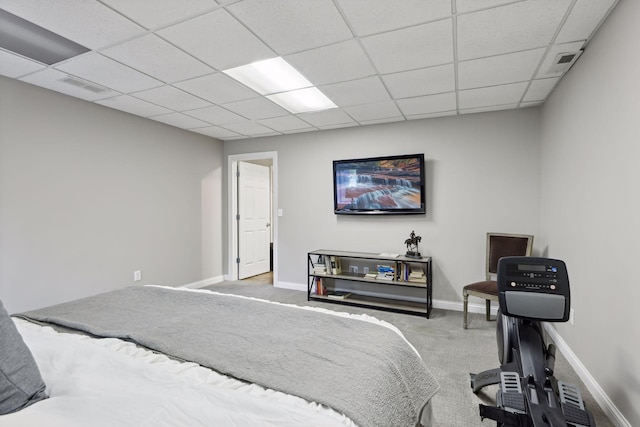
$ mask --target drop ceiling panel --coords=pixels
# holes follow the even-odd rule
[[[376,74],[374,67],[357,40],[348,40],[350,41],[335,44],[287,56],[284,59],[300,72],[312,83],[316,86],[361,78]]]
[[[356,124],[352,118],[341,109],[336,108],[322,111],[305,113],[299,114],[299,117],[305,121],[317,127],[323,127],[352,124]]]
[[[256,34],[280,56],[346,40],[352,38],[352,34],[332,0],[297,1],[285,0],[247,0],[228,6],[229,11]]]
[[[27,59],[15,54],[0,49],[0,74],[12,78],[16,78],[35,71],[45,68],[43,64]]]
[[[143,33],[145,29],[104,5],[94,0],[69,0],[61,1],[39,0],[26,0],[22,1],[0,0],[0,7],[16,15],[91,49],[99,49],[130,38]]]
[[[171,111],[165,108],[128,95],[122,95],[98,101],[96,103],[136,115],[144,117],[147,117],[171,113]]]
[[[447,93],[403,99],[397,101],[398,106],[404,115],[407,116],[429,114],[441,112],[451,111],[456,109],[456,96],[454,91]]]
[[[532,81],[523,99],[523,102],[527,102],[542,101],[546,99],[553,89],[559,80],[559,78],[551,78],[547,79],[536,80]]]
[[[440,21],[362,38],[361,42],[370,56],[379,72],[384,74],[426,67],[448,63],[453,61],[453,47],[452,24],[451,18]]]
[[[308,123],[294,116],[284,116],[273,118],[260,120],[257,122],[274,130],[282,132],[286,132],[296,130],[300,130],[313,128]]]
[[[0,0],[0,7],[93,50],[49,67],[4,49],[0,51],[0,74],[143,117],[157,117],[174,126],[185,128],[197,125],[192,131],[228,140],[371,124],[542,105],[568,68],[556,67],[557,55],[577,53],[588,43],[618,0],[307,0],[160,0],[152,2],[121,0]],[[325,94],[340,106],[326,111],[293,114],[220,71],[281,55]]]
[[[134,68],[166,83],[179,81],[211,73],[213,69],[195,58],[153,34],[149,34],[129,41],[102,51],[102,54],[120,62],[125,63]]]
[[[189,129],[209,126],[211,124],[197,119],[180,113],[171,113],[168,114],[151,117],[151,119],[158,121],[177,127],[185,129]]]
[[[261,136],[278,135],[279,133],[274,131],[271,129],[256,122],[248,120],[241,122],[236,122],[225,125],[225,128],[242,135],[251,136]]]
[[[217,10],[180,23],[157,32],[157,34],[218,70],[222,70],[277,56],[276,54],[243,25],[224,10]]]
[[[109,91],[101,93],[97,93],[76,85],[65,83],[70,76],[68,74],[49,68],[34,73],[19,79],[23,81],[68,95],[90,101],[94,101],[118,95],[120,93],[113,91]]]
[[[459,108],[464,109],[484,107],[491,107],[509,104],[517,104],[522,97],[529,83],[525,82],[484,88],[464,90],[459,92]]]
[[[209,101],[216,104],[221,104],[259,97],[257,93],[222,73],[216,73],[173,84],[175,86]]]
[[[545,52],[545,48],[531,50],[467,61],[460,62],[458,68],[458,75],[459,89],[465,89],[474,88],[526,81],[531,79],[534,75],[541,60]]]
[[[265,98],[256,98],[225,104],[224,107],[246,118],[253,120],[257,120],[281,116],[288,115],[288,111],[282,108],[269,100]]]
[[[551,47],[544,58],[536,76],[536,78],[546,78],[560,76],[564,73],[556,71],[551,71],[552,65],[554,65],[556,57],[560,54],[565,54],[578,53],[584,46],[583,40],[578,42],[555,45],[551,46]]]
[[[182,111],[210,106],[210,103],[200,98],[194,96],[171,86],[162,86],[157,88],[135,93],[133,96],[175,111]]]
[[[556,43],[562,43],[588,39],[597,27],[600,21],[604,18],[615,3],[615,0],[577,0],[567,20],[563,26],[557,38]]]
[[[209,127],[193,129],[193,131],[204,135],[210,136],[215,138],[224,139],[242,136],[235,132],[216,126],[211,126]]]
[[[386,102],[381,102],[370,104],[361,105],[349,107],[345,107],[344,110],[346,112],[357,121],[368,121],[384,119],[390,119],[401,118],[402,114],[393,101],[384,101]]]
[[[518,1],[523,1],[521,0],[456,0],[456,10],[458,14],[460,14],[491,8],[504,5]]]
[[[210,10],[219,6],[214,0],[153,0],[152,4],[142,1],[120,0],[103,0],[101,1],[124,15],[133,21],[143,26],[148,29],[152,29],[174,23]]]
[[[189,115],[215,125],[224,125],[228,123],[245,121],[245,118],[228,110],[218,106],[213,106],[205,108],[192,110],[185,112],[185,114]]]
[[[402,28],[450,17],[451,12],[451,0],[403,0],[400,8],[397,2],[385,0],[338,0],[339,5],[358,36],[364,36]]]
[[[161,82],[135,70],[120,63],[96,53],[87,53],[56,66],[55,68],[68,73],[114,89],[120,92],[128,93],[143,90],[162,85]]]
[[[472,59],[547,46],[552,40],[572,0],[536,0],[519,2],[496,8],[480,11],[458,16],[457,20],[458,40],[458,60]]]
[[[444,65],[384,75],[382,78],[391,95],[396,99],[439,93],[451,92],[455,90],[455,72],[453,63]]]
[[[318,88],[333,101],[337,105],[341,107],[391,100],[390,96],[378,76],[323,86]]]

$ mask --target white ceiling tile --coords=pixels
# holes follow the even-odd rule
[[[339,12],[331,0],[298,1],[284,0],[247,0],[228,6],[228,10],[242,22],[249,27],[268,45],[280,55],[306,50],[352,38],[352,34]]]
[[[224,139],[232,137],[236,137],[241,136],[237,133],[217,126],[208,127],[193,129],[193,132],[196,132],[205,135],[220,139]]]
[[[376,71],[360,45],[356,40],[348,40],[350,41],[335,44],[287,56],[284,59],[306,77],[310,82],[316,86],[361,78],[373,75]]]
[[[398,100],[397,103],[400,109],[405,116],[424,114],[429,114],[454,110],[456,109],[456,96],[455,92],[409,98]]]
[[[351,123],[333,124],[334,125],[319,126],[318,128],[322,130],[326,130],[337,129],[353,127],[359,126],[360,125],[356,122],[349,122]]]
[[[503,5],[514,2],[514,0],[456,0],[456,12],[459,14],[490,8]]]
[[[614,5],[616,0],[578,0],[575,4],[555,41],[557,43],[563,43],[589,39],[592,34]]]
[[[104,55],[126,64],[153,77],[168,83],[184,80],[213,72],[211,68],[162,39],[152,34],[134,39],[100,52]]]
[[[206,127],[211,124],[180,113],[172,113],[153,117],[149,117],[154,120],[168,124],[173,126],[185,129],[190,129],[195,128]]]
[[[556,58],[560,54],[573,54],[577,53],[585,46],[583,41],[576,42],[556,45],[551,46],[542,63],[536,76],[536,78],[546,78],[560,76],[564,73],[561,71],[551,71],[551,68]]]
[[[72,59],[57,66],[55,68],[124,93],[143,90],[158,86],[163,83],[135,70],[96,53],[91,52]]]
[[[458,60],[463,60],[495,55],[517,51],[543,47],[550,43],[572,0],[536,0],[519,2],[500,7],[458,16],[457,21]]]
[[[403,121],[405,120],[404,117],[399,116],[401,117],[395,117],[383,119],[363,120],[359,122],[361,123],[359,124],[366,125],[380,124],[389,123]]]
[[[318,88],[338,106],[341,107],[386,101],[391,99],[383,84],[378,77],[369,77],[363,79],[322,86]]]
[[[98,101],[95,103],[143,117],[155,116],[163,114],[167,114],[172,111],[159,106],[128,95],[122,95]]]
[[[264,97],[251,99],[225,104],[224,107],[242,116],[252,120],[256,120],[288,115],[289,112]]]
[[[539,106],[543,104],[543,101],[535,101],[531,102],[521,102],[520,104],[520,108],[526,108]]]
[[[19,80],[75,97],[90,101],[94,101],[113,96],[120,94],[114,91],[107,91],[100,94],[79,86],[70,84],[65,82],[70,76],[65,73],[50,68],[42,70],[21,78]]]
[[[173,84],[177,87],[217,104],[221,104],[258,97],[257,93],[222,73],[216,73]]]
[[[158,31],[157,34],[208,64],[219,70],[222,70],[277,56],[271,50],[250,31],[224,10],[217,10]]]
[[[431,118],[442,117],[452,116],[457,115],[457,110],[450,110],[452,111],[447,111],[435,113],[427,114],[407,115],[406,118],[408,120],[415,120]]]
[[[210,105],[208,102],[171,86],[162,86],[157,88],[135,93],[133,96],[167,108],[176,111],[191,110],[189,109],[203,108]]]
[[[506,85],[475,89],[464,90],[459,92],[459,109],[467,109],[483,107],[490,107],[509,104],[517,104],[522,97],[528,85],[527,81],[520,83],[514,83]]]
[[[393,101],[386,101],[377,103],[346,107],[344,109],[348,114],[358,121],[369,121],[383,119],[391,119],[401,117],[403,116]]]
[[[0,49],[0,74],[12,78],[16,78],[35,71],[45,68],[43,64],[24,58],[20,56]]]
[[[383,81],[394,99],[449,92],[455,90],[455,73],[453,64],[447,64],[445,65],[384,75],[382,77]]]
[[[440,21],[362,38],[362,43],[380,73],[384,74],[421,68],[453,62],[453,47],[452,22],[450,18]]]
[[[320,127],[351,124],[355,124],[353,119],[341,109],[337,108],[328,110],[313,112],[298,114],[299,117],[315,126]]]
[[[143,33],[144,29],[106,6],[97,1],[77,0],[54,1],[44,0],[16,1],[2,0],[0,5],[3,9],[84,46],[91,49],[99,49],[119,42]]]
[[[458,84],[459,89],[466,89],[518,82],[530,80],[534,75],[540,63],[545,52],[545,48],[537,49],[460,62],[458,66]]]
[[[277,131],[284,132],[295,130],[309,129],[309,128],[313,129],[308,123],[294,116],[283,116],[274,118],[259,120],[259,123],[272,129]]]
[[[532,81],[523,99],[523,102],[532,102],[545,100],[560,79],[561,78],[551,78],[547,79],[536,80]]]
[[[219,106],[213,106],[209,107],[187,111],[184,113],[212,124],[223,125],[228,123],[244,121],[247,119]]]
[[[503,104],[501,105],[491,106],[472,108],[464,109],[460,109],[460,114],[469,114],[485,112],[498,111],[506,110],[511,109],[516,109],[518,106],[518,104]]]
[[[451,0],[407,0],[399,1],[377,0],[339,0],[339,4],[357,35],[362,36],[388,31],[449,17],[451,13]]]
[[[214,0],[154,0],[150,8],[150,3],[142,1],[120,0],[100,0],[104,3],[136,22],[148,29],[152,29],[182,20],[195,15],[219,6]]]
[[[250,136],[254,136],[275,135],[280,134],[258,123],[247,120],[246,121],[227,124],[226,123],[225,128],[237,133]]]

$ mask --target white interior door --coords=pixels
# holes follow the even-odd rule
[[[238,162],[238,251],[239,255],[238,272],[238,278],[242,279],[264,273],[269,271],[270,267],[270,178],[270,167],[244,162]]]

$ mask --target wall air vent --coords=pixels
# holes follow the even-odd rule
[[[90,91],[94,93],[105,93],[111,90],[106,88],[72,77],[66,77],[59,80],[62,82],[80,88]]]

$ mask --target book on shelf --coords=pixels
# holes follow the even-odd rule
[[[374,279],[377,277],[378,273],[374,272],[369,272],[364,275],[365,278]]]
[[[326,291],[323,285],[322,278],[318,277],[315,277],[314,280],[315,280],[316,288],[316,294],[319,295],[325,295],[326,293]]]
[[[394,280],[395,276],[396,275],[392,272],[381,272],[376,275],[376,279],[381,280],[390,280],[388,281]]]
[[[333,275],[338,275],[342,273],[340,259],[335,256],[330,256],[329,259],[329,265],[327,265],[327,269],[329,273]],[[330,268],[330,272],[329,272],[329,268]]]
[[[349,292],[333,291],[335,292],[330,292],[325,295],[330,299],[343,300],[347,298],[352,294]]]
[[[314,275],[315,274],[327,274],[327,269],[325,264],[315,264],[313,268]]]

